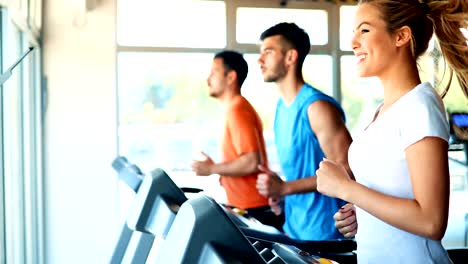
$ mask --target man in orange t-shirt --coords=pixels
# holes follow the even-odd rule
[[[221,163],[215,163],[210,157],[203,153],[205,160],[193,162],[192,168],[195,173],[200,176],[219,174],[221,183],[226,192],[228,205],[246,210],[248,214],[265,224],[281,229],[284,220],[283,215],[277,216],[272,212],[267,199],[258,192],[256,186],[257,176],[259,172],[258,165],[268,166],[262,123],[258,114],[252,106],[241,94],[240,90],[248,72],[248,67],[247,63],[241,54],[235,51],[221,51],[214,56],[210,74],[208,78],[209,94],[220,101],[223,105],[225,110],[225,123],[221,146],[223,157]]]

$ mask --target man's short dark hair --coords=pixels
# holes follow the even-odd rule
[[[239,87],[241,87],[247,76],[248,72],[248,65],[244,58],[242,54],[236,51],[228,50],[224,50],[215,54],[214,59],[219,58],[223,59],[224,66],[225,66],[227,71],[232,70],[236,71]]]
[[[260,39],[262,41],[266,38],[278,35],[282,36],[287,42],[291,44],[293,48],[297,50],[298,54],[298,65],[299,70],[301,69],[304,61],[306,57],[310,50],[310,40],[308,35],[303,29],[299,27],[294,23],[290,23],[282,22],[271,27],[266,30],[261,34]]]

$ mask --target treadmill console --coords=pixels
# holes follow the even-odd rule
[[[293,246],[274,242],[264,241],[255,241],[249,240],[227,214],[227,212],[215,201],[211,198],[201,194],[185,202],[181,207],[164,242],[156,259],[155,263],[213,263],[217,264],[238,263],[300,264],[313,263],[337,263],[331,260],[322,258],[312,255]]]

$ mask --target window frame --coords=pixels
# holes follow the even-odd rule
[[[247,0],[232,0],[230,1],[225,1],[226,11],[226,45],[225,49],[233,49],[241,51],[245,53],[259,53],[259,47],[254,44],[244,44],[236,42],[236,13],[238,7],[257,8],[277,8],[300,9],[315,9],[327,11],[328,16],[328,43],[321,45],[312,45],[309,54],[320,55],[331,55],[333,63],[331,71],[332,73],[332,96],[340,103],[342,99],[341,90],[341,56],[346,55],[353,55],[353,51],[346,51],[340,50],[340,38],[339,34],[340,22],[340,6],[353,5],[351,4],[326,2],[296,1],[288,3],[287,6],[283,7],[269,0],[259,0],[254,2]],[[215,53],[219,51],[219,48],[197,48],[175,47],[135,46],[119,45],[117,42],[116,49],[116,53],[123,52],[197,52]],[[221,0],[210,0],[213,1],[223,1]]]
[[[4,161],[3,148],[4,144],[3,125],[3,117],[4,111],[1,111],[0,114],[0,167],[0,228],[0,263],[6,263],[6,243],[5,230],[6,232],[5,223],[5,202],[4,195],[5,191],[4,182]],[[0,69],[0,74],[4,73],[3,72],[3,44],[5,28],[4,24],[4,10],[0,5]],[[0,85],[0,109],[3,109],[3,85]]]
[[[29,7],[29,1],[22,0],[22,10],[18,10],[15,5],[0,6],[0,73],[7,69],[33,45],[37,50],[30,53],[13,69],[12,76],[1,86],[0,95],[0,158],[0,263],[16,262],[23,263],[44,263],[45,258],[44,223],[44,203],[43,182],[44,177],[43,116],[41,81],[41,66],[42,62],[38,37],[28,25],[27,11]]]

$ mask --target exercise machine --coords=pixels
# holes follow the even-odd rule
[[[129,163],[125,157],[119,157],[113,162],[113,166],[119,174],[119,178],[137,193],[134,203],[120,236],[118,245],[115,250],[112,263],[120,263],[124,255],[131,255],[130,260],[146,260],[155,236],[165,237],[172,224],[180,206],[187,200],[184,192],[199,192],[199,189],[185,188],[179,188],[162,169],[156,169],[148,176],[144,176],[137,166]],[[240,215],[229,208],[219,205],[230,219],[239,229],[243,235],[253,243],[271,244],[276,243],[290,246],[302,251],[330,258],[343,263],[356,263],[356,255],[352,252],[356,247],[354,240],[307,241],[297,240],[289,238],[275,228],[264,225],[246,215]],[[135,232],[141,236],[134,247],[128,247],[130,239]]]
[[[464,112],[455,112],[449,114],[450,130],[450,143],[449,150],[454,151],[464,151],[465,155],[465,159],[463,163],[463,161],[454,160],[463,165],[468,166],[468,113]]]
[[[155,263],[192,263],[197,264],[208,263],[216,264],[239,263],[297,264],[316,263],[337,263],[331,260],[312,255],[293,246],[273,242],[263,241],[255,241],[249,240],[232,220],[227,211],[218,203],[211,198],[202,194],[200,194],[182,204],[157,258]]]
[[[113,168],[118,172],[119,178],[135,191],[136,195],[128,214],[112,256],[110,263],[145,263],[149,255],[156,237],[165,237],[176,215],[180,205],[184,203],[187,199],[182,190],[176,186],[165,172],[158,168],[145,176],[137,166],[129,163],[125,157],[117,157],[112,164]]]

